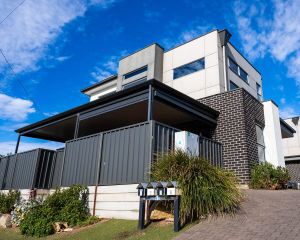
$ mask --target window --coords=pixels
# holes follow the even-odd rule
[[[243,80],[248,84],[249,82],[248,80],[248,76],[247,72],[242,69],[235,61],[230,58],[228,58],[229,66],[229,68]]]
[[[230,81],[230,87],[229,85],[230,90],[233,90],[239,88],[238,85],[237,86],[234,82]]]
[[[243,69],[239,67],[239,74],[240,72],[239,76],[247,83],[248,83],[248,75]]]
[[[147,79],[148,78],[144,77],[143,78],[135,80],[135,81],[128,83],[122,86],[122,89],[126,89],[134,86],[138,84],[146,81]]]
[[[261,101],[262,100],[262,96],[261,87],[258,83],[256,83],[257,97],[257,99]]]
[[[239,75],[239,71],[238,70],[239,66],[230,58],[229,59],[229,68],[238,75]]]
[[[148,67],[146,66],[143,67],[138,69],[123,75],[123,79],[127,79],[139,74],[147,71],[148,69]]]
[[[197,60],[193,62],[189,63],[174,69],[173,78],[174,79],[176,79],[184,76],[195,72],[201,70],[205,68],[205,65],[204,58]]]
[[[259,162],[264,162],[265,160],[265,146],[263,132],[263,128],[258,125],[256,125],[257,144],[258,152],[258,156]]]

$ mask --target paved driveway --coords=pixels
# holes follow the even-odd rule
[[[213,219],[209,219],[202,222],[193,227],[177,237],[176,239],[219,240],[276,240],[300,240],[300,191],[294,190],[277,191],[255,190],[246,190],[246,197],[241,210],[235,217],[228,217]]]

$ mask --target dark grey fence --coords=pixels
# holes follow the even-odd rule
[[[74,184],[93,185],[104,185],[127,184],[137,183],[148,179],[149,174],[152,161],[156,159],[159,154],[164,154],[175,148],[175,133],[180,130],[155,121],[149,121],[80,138],[66,142],[64,149],[59,149],[55,151],[40,149],[29,151],[0,159],[0,186],[3,189],[53,188],[61,186],[69,186]],[[222,145],[212,140],[200,137],[199,140],[199,154],[208,160],[214,165],[222,167]]]
[[[29,151],[20,153],[0,159],[0,166],[1,167],[0,174],[0,184],[1,189],[19,189],[42,188],[49,188],[51,184],[53,168],[53,160],[55,155],[55,151],[42,149],[37,149]]]
[[[203,157],[208,160],[211,164],[219,167],[223,167],[223,158],[222,144],[207,138],[199,137],[199,155]]]

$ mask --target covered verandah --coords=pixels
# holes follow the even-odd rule
[[[41,182],[54,183],[43,187],[66,186],[74,184],[98,185],[121,184],[135,183],[144,180],[154,156],[161,152],[171,150],[174,146],[174,136],[176,131],[186,130],[205,137],[210,158],[221,160],[221,145],[207,139],[216,126],[218,112],[175,90],[156,80],[151,80],[128,89],[117,92],[59,114],[17,130],[16,131],[19,135],[15,153],[17,154],[20,140],[23,136],[65,143],[65,148],[56,152],[55,159],[51,161],[41,158],[40,162],[47,162],[47,164],[38,163],[32,172],[33,177],[30,181],[30,187],[35,187],[36,180],[34,176],[40,176],[38,182],[40,183],[43,177],[48,179]],[[40,174],[41,170],[50,168],[46,174]],[[17,186],[17,183],[10,186]],[[123,171],[125,166],[127,170]]]

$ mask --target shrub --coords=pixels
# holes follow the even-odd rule
[[[36,204],[23,214],[23,217],[20,222],[20,227],[22,234],[34,236],[45,236],[54,233],[54,229],[53,224],[56,222],[67,222],[71,226],[77,225],[81,222],[87,220],[89,216],[87,197],[88,189],[79,185],[75,185],[65,190],[58,189],[51,195],[41,204]]]
[[[233,213],[238,209],[241,199],[241,193],[237,187],[236,180],[233,174],[213,166],[206,160],[197,156],[193,156],[180,150],[175,150],[177,151],[159,157],[158,159],[153,165],[151,173],[151,178],[155,181],[177,181],[181,191],[181,198],[180,213],[181,221],[184,222],[191,220],[199,219],[210,214],[216,214]]]
[[[32,199],[27,200],[21,199],[21,200],[17,202],[14,206],[14,210],[11,212],[12,216],[12,222],[18,226],[25,215],[30,209],[38,205],[41,205],[43,200],[39,199],[36,200]]]
[[[10,213],[14,208],[15,203],[20,200],[20,192],[16,190],[17,191],[11,190],[13,191],[9,191],[8,194],[2,193],[0,193],[0,213],[5,214]]]
[[[266,162],[264,162],[253,167],[251,171],[251,179],[250,186],[255,189],[280,189],[284,188],[287,183],[290,179],[290,176],[286,168],[281,167],[277,167],[277,168],[271,164]]]

